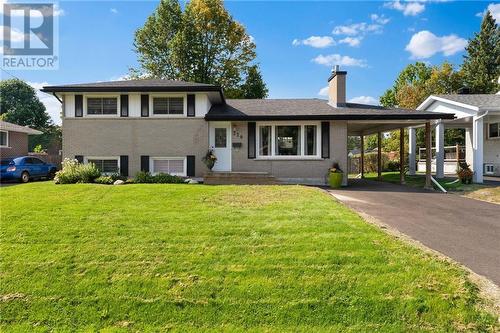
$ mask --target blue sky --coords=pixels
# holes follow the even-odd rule
[[[226,1],[226,7],[235,18],[245,26],[257,45],[257,59],[270,92],[270,98],[326,98],[320,95],[320,90],[326,86],[326,80],[333,64],[340,64],[341,68],[348,71],[347,97],[356,101],[373,102],[392,84],[398,72],[408,64],[420,59],[434,65],[446,60],[457,65],[461,63],[466,40],[479,30],[482,12],[489,6],[500,21],[500,3],[488,1],[441,1],[370,1],[288,2]],[[59,17],[59,69],[54,71],[13,71],[12,74],[27,81],[38,88],[42,85],[100,81],[116,79],[126,75],[129,68],[137,65],[133,45],[134,31],[141,26],[157,5],[156,1],[63,1],[59,3],[61,11]],[[39,93],[56,123],[60,123],[58,103],[52,97]],[[2,78],[8,78],[7,74],[1,72]]]

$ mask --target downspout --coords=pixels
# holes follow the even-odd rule
[[[57,95],[54,91],[53,93],[52,93],[55,98],[62,104],[63,102]]]

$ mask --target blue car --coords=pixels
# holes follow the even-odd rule
[[[52,164],[46,163],[38,158],[29,156],[25,156],[9,159],[2,159],[0,162],[1,166],[0,173],[0,180],[17,180],[26,183],[33,179],[39,179],[43,178],[52,179],[57,171],[57,167]]]

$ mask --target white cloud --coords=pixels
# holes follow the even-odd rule
[[[7,33],[11,42],[20,42],[24,41],[24,39],[25,35],[17,29],[10,29],[4,26],[0,26],[0,40],[4,40],[4,29],[6,29],[11,30],[7,32]]]
[[[411,59],[425,59],[430,57],[437,53],[441,53],[445,56],[449,56],[457,53],[463,50],[467,45],[467,40],[464,39],[453,34],[445,36],[439,37],[433,34],[432,32],[424,30],[414,34],[405,49],[411,53]]]
[[[303,45],[310,46],[316,48],[324,48],[335,45],[335,42],[333,38],[329,36],[312,36],[304,40],[294,39],[292,43],[294,46]]]
[[[385,17],[384,15],[372,14],[370,16],[371,20],[375,22],[383,25],[387,24],[390,20],[390,19]]]
[[[425,5],[421,2],[426,2],[424,1],[414,1],[402,3],[401,2],[400,0],[395,0],[397,1],[388,2],[384,4],[384,7],[394,9],[400,11],[406,16],[415,16],[421,13],[425,10]]]
[[[343,56],[339,54],[321,55],[322,54],[311,60],[318,64],[328,66],[330,67],[334,65],[348,66],[359,67],[366,67],[366,61],[362,59],[357,59],[347,56]]]
[[[329,88],[328,86],[321,88],[318,93],[319,96],[328,96]]]
[[[51,117],[54,122],[59,125],[61,124],[61,103],[52,95],[39,91],[44,86],[50,85],[46,82],[26,82],[36,90],[37,96],[40,100],[46,107],[48,113]]]
[[[110,12],[114,14],[117,14],[118,12],[119,11],[115,8],[110,8]]]
[[[346,44],[352,47],[356,47],[360,45],[362,38],[363,37],[347,37],[338,41],[340,42],[338,43]]]
[[[500,24],[500,3],[496,4],[492,3],[491,5],[490,3],[485,11],[477,13],[476,16],[481,17],[483,17],[487,10],[489,10],[491,14],[498,24],[499,22]]]
[[[371,24],[364,22],[356,23],[348,25],[342,25],[334,27],[332,34],[337,35],[348,35],[352,36],[361,34],[362,33],[370,33],[368,32],[374,33],[381,32],[383,27],[381,24]]]
[[[379,105],[379,100],[371,96],[360,96],[352,98],[348,101],[348,102],[360,104],[377,105]]]
[[[121,81],[130,80],[130,78],[129,74],[122,74],[124,75],[114,76],[109,79],[109,81]]]

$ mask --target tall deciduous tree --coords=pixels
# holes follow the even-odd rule
[[[454,93],[463,86],[463,74],[454,70],[453,66],[448,61],[439,66],[430,66],[420,62],[409,65],[401,71],[397,78],[393,87],[385,92],[380,100],[381,104],[387,107],[399,107],[413,109],[417,108],[427,97],[433,94],[449,94]],[[445,132],[445,145],[464,144],[464,129],[447,129]],[[392,150],[399,145],[399,131],[394,131],[383,141],[384,150]],[[417,130],[417,146],[424,146],[424,130]]]
[[[474,38],[470,40],[466,49],[467,53],[464,57],[464,62],[462,66],[462,70],[464,74],[466,86],[474,93],[497,93],[500,89],[500,85],[498,82],[500,74],[500,28],[488,10],[484,16],[481,24],[481,28],[480,32],[475,34]]]
[[[242,93],[238,90],[244,85],[244,78],[255,57],[255,45],[243,26],[232,18],[225,8],[221,0],[191,0],[182,11],[177,0],[162,0],[156,10],[148,19],[143,27],[137,30],[135,37],[134,45],[139,57],[140,68],[132,71],[133,76],[141,76],[181,80],[215,84],[219,85],[228,91],[234,91],[235,95]]]
[[[2,120],[24,126],[28,126],[35,129],[43,130],[52,125],[50,117],[46,110],[45,106],[40,101],[36,95],[35,89],[23,81],[18,79],[9,79],[7,80],[0,81],[0,112]]]

